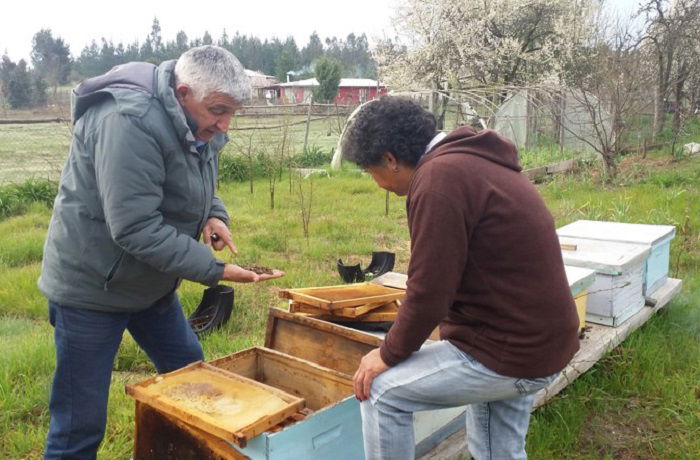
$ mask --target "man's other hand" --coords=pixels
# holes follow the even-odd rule
[[[353,377],[354,389],[355,396],[359,401],[363,401],[369,398],[371,385],[375,377],[385,371],[389,368],[382,359],[380,355],[379,348],[369,351],[362,359],[359,366]]]
[[[224,222],[216,217],[213,217],[208,219],[204,227],[202,237],[203,235],[203,241],[205,245],[213,247],[216,251],[220,251],[226,247],[228,247],[235,256],[237,253],[237,249],[232,240],[230,231]],[[211,235],[217,235],[214,237]]]

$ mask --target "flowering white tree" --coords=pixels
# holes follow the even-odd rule
[[[700,48],[698,44],[698,34],[700,34],[700,0],[645,0],[640,9],[646,20],[646,33],[644,37],[656,69],[656,85],[654,97],[654,137],[664,129],[665,113],[665,102],[673,98],[674,105],[673,109],[674,113],[673,127],[676,132],[680,127],[681,106],[684,98],[686,81],[692,81],[692,75],[700,60]]]
[[[376,45],[375,54],[381,77],[394,87],[410,89],[416,88],[442,90],[458,87],[464,84],[497,86],[508,85],[521,85],[541,81],[544,77],[560,71],[564,63],[589,36],[599,0],[406,0],[399,8],[394,22],[398,35],[395,40],[386,40]]]

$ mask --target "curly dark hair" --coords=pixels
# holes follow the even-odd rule
[[[380,164],[384,152],[391,152],[399,161],[411,166],[415,166],[424,152],[426,147],[436,133],[436,120],[433,114],[421,107],[418,103],[406,98],[388,96],[365,104],[350,122],[344,134],[341,146],[343,154],[343,158],[356,164],[363,168]]]

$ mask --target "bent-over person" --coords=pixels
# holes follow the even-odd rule
[[[468,450],[475,459],[526,459],[525,440],[535,393],[549,384],[567,364],[578,349],[578,318],[565,272],[553,218],[533,185],[522,175],[515,145],[493,131],[462,127],[448,134],[438,133],[434,116],[412,100],[388,97],[367,103],[349,124],[341,142],[344,158],[359,165],[372,176],[379,187],[405,197],[411,244],[406,296],[381,347],[365,355],[354,377],[355,393],[361,404],[366,459],[414,459],[413,412],[467,405],[466,424]],[[441,340],[422,347],[432,330],[439,325]]]

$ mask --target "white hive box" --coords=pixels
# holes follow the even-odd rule
[[[586,320],[590,322],[612,326],[618,326],[644,306],[643,282],[645,263],[650,251],[648,246],[588,239],[559,237],[564,264],[595,270],[597,280],[589,287]]]
[[[650,253],[645,265],[644,284],[643,291],[644,295],[648,296],[664,284],[668,276],[670,253],[670,244],[675,235],[676,230],[674,226],[668,225],[654,225],[584,220],[579,220],[556,230],[559,236],[619,242],[645,245],[650,248]]]

